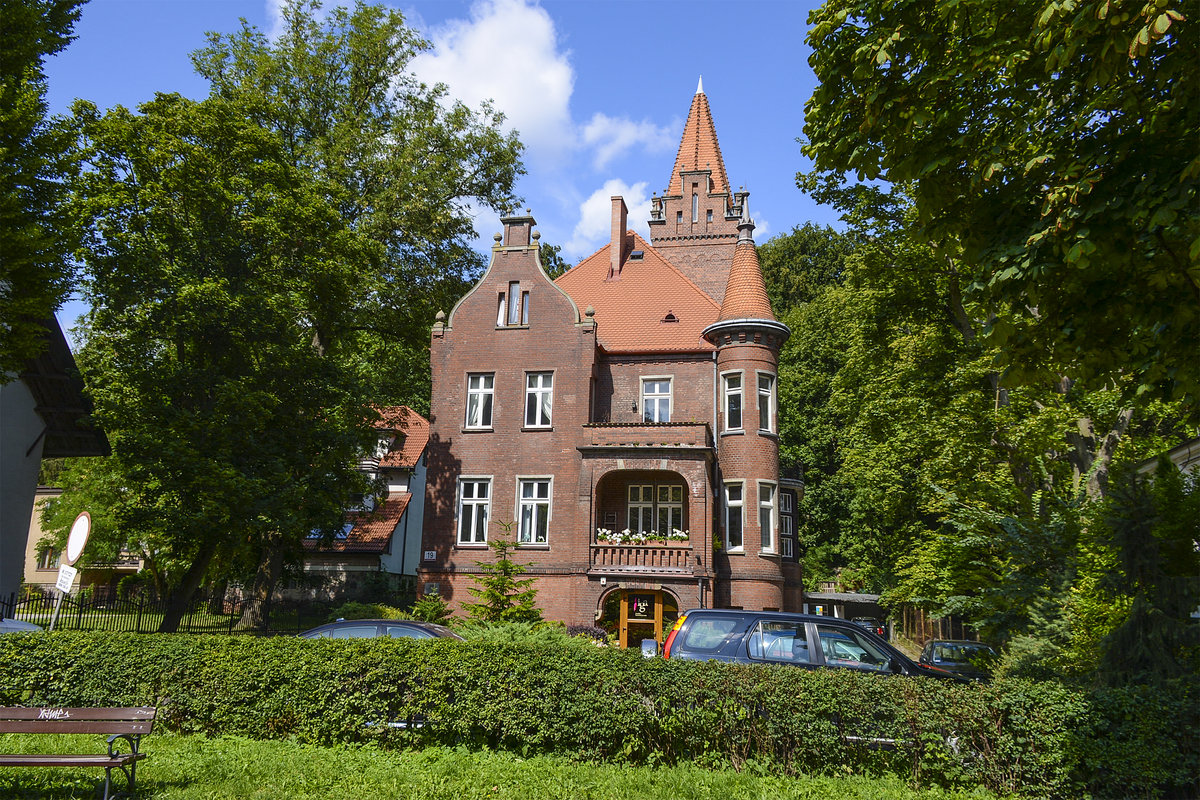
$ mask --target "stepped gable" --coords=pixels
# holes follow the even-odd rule
[[[718,321],[748,319],[778,321],[773,313],[763,277],[755,243],[752,237],[753,222],[745,222],[740,227],[740,236],[735,250]]]
[[[702,170],[711,170],[711,193],[729,192],[729,183],[720,149],[710,108],[701,84],[694,95],[669,183],[668,195],[683,195],[681,173]]]
[[[718,319],[718,304],[635,232],[631,230],[625,232],[620,269],[614,272],[610,254],[611,244],[604,246],[555,281],[575,302],[580,309],[594,308],[598,343],[608,352],[666,352],[709,351],[713,347],[700,336],[704,329]]]

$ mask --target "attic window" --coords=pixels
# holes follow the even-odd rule
[[[346,540],[354,527],[354,523],[349,522],[343,524],[342,529],[333,535],[335,540]],[[323,536],[323,532],[318,528],[310,531],[306,538],[312,540],[320,540]]]
[[[638,261],[636,260],[643,260],[644,255],[644,251],[640,250],[634,250],[630,252],[628,260]]]
[[[675,323],[679,322],[679,318],[670,311],[668,311],[666,315],[662,318],[661,323]]]

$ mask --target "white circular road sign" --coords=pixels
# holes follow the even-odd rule
[[[72,525],[69,535],[63,561],[68,565],[73,565],[79,558],[90,534],[91,522],[90,515],[86,511],[80,513]]]

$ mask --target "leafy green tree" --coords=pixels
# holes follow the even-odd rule
[[[74,205],[86,232],[84,295],[91,305],[79,362],[95,401],[95,416],[108,433],[115,456],[105,471],[120,489],[111,510],[124,537],[137,541],[170,572],[169,608],[161,628],[172,631],[217,554],[272,547],[295,557],[310,531],[336,529],[347,496],[364,488],[355,458],[373,443],[373,389],[347,342],[316,342],[320,326],[337,327],[340,311],[336,298],[351,292],[368,245],[349,233],[309,175],[282,159],[283,139],[248,120],[244,108],[218,98],[197,102],[162,94],[134,114],[120,107],[102,115],[86,102],[76,105],[75,118],[87,167],[75,183]]]
[[[776,315],[782,318],[795,308],[815,299],[829,287],[840,285],[845,277],[845,261],[852,248],[851,239],[829,227],[807,223],[802,226],[797,226],[789,233],[777,235],[758,247],[758,254],[767,289]]]
[[[211,35],[209,46],[193,56],[197,68],[212,84],[211,96],[200,104],[163,94],[134,114],[120,108],[103,115],[84,103],[75,114],[87,158],[74,209],[87,228],[85,292],[93,307],[81,365],[96,388],[97,416],[107,428],[130,492],[117,510],[123,530],[150,544],[172,568],[170,626],[211,567],[252,587],[246,625],[263,626],[274,587],[287,569],[300,562],[305,537],[338,530],[351,497],[369,488],[354,467],[358,456],[375,446],[375,408],[402,402],[428,408],[428,321],[480,268],[467,204],[509,207],[520,147],[487,106],[478,113],[446,99],[444,86],[426,87],[406,72],[410,58],[425,46],[396,13],[365,4],[321,14],[318,3],[295,2],[284,7],[284,32],[274,41],[248,25],[232,36]]]
[[[482,570],[482,575],[471,576],[478,586],[467,591],[480,602],[463,605],[471,620],[482,622],[511,622],[536,623],[542,620],[541,610],[535,604],[537,591],[532,586],[536,579],[519,577],[525,573],[527,565],[519,564],[512,560],[512,553],[521,546],[511,538],[514,522],[496,522],[505,531],[501,536],[489,539],[488,545],[494,554],[494,561],[476,561],[476,566]]]
[[[1107,0],[962,3],[957,0],[859,0],[853,3],[830,2],[812,13],[808,40],[819,85],[806,106],[806,151],[822,179],[840,184],[844,173],[910,185],[918,213],[913,230],[960,263],[962,293],[987,311],[981,330],[1011,382],[1046,384],[1065,376],[1095,387],[1114,380],[1131,402],[1156,394],[1191,399],[1191,420],[1199,415],[1200,364],[1194,356],[1200,335],[1200,164],[1195,142],[1200,125],[1200,83],[1194,79],[1199,27],[1183,0],[1159,0],[1139,7]]]
[[[73,247],[72,229],[62,211],[63,178],[71,171],[71,135],[46,119],[44,59],[64,49],[72,39],[71,31],[78,18],[83,0],[0,0],[0,217],[0,342],[0,384],[6,383],[22,370],[27,359],[36,356],[45,346],[44,322],[56,311],[70,291],[73,278],[69,255]]]
[[[551,279],[555,279],[571,269],[572,265],[561,256],[561,246],[540,242],[539,247],[539,257],[543,268]]]
[[[338,5],[325,10],[317,0],[288,0],[281,9],[282,31],[275,40],[247,23],[234,34],[209,34],[209,45],[192,55],[197,72],[210,82],[212,96],[237,102],[254,122],[284,138],[286,163],[311,174],[349,231],[370,243],[353,290],[329,299],[341,306],[336,327],[314,320],[319,341],[357,339],[365,365],[387,389],[392,402],[428,410],[428,331],[436,311],[451,308],[486,265],[475,250],[472,205],[501,209],[515,205],[512,186],[523,169],[516,134],[502,132],[503,116],[486,103],[477,111],[450,99],[444,85],[426,86],[408,71],[411,60],[428,46],[394,9],[358,2],[350,9]]]
[[[1185,476],[1164,457],[1152,477],[1129,473],[1118,477],[1104,512],[1101,534],[1116,558],[1103,578],[1102,589],[1129,610],[1101,642],[1101,677],[1115,684],[1157,682],[1195,674],[1200,664],[1200,628],[1190,616],[1200,605],[1200,482],[1195,476]]]

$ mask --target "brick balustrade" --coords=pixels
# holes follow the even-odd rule
[[[624,545],[599,543],[591,545],[590,573],[595,574],[647,574],[694,574],[693,547],[685,545]]]

